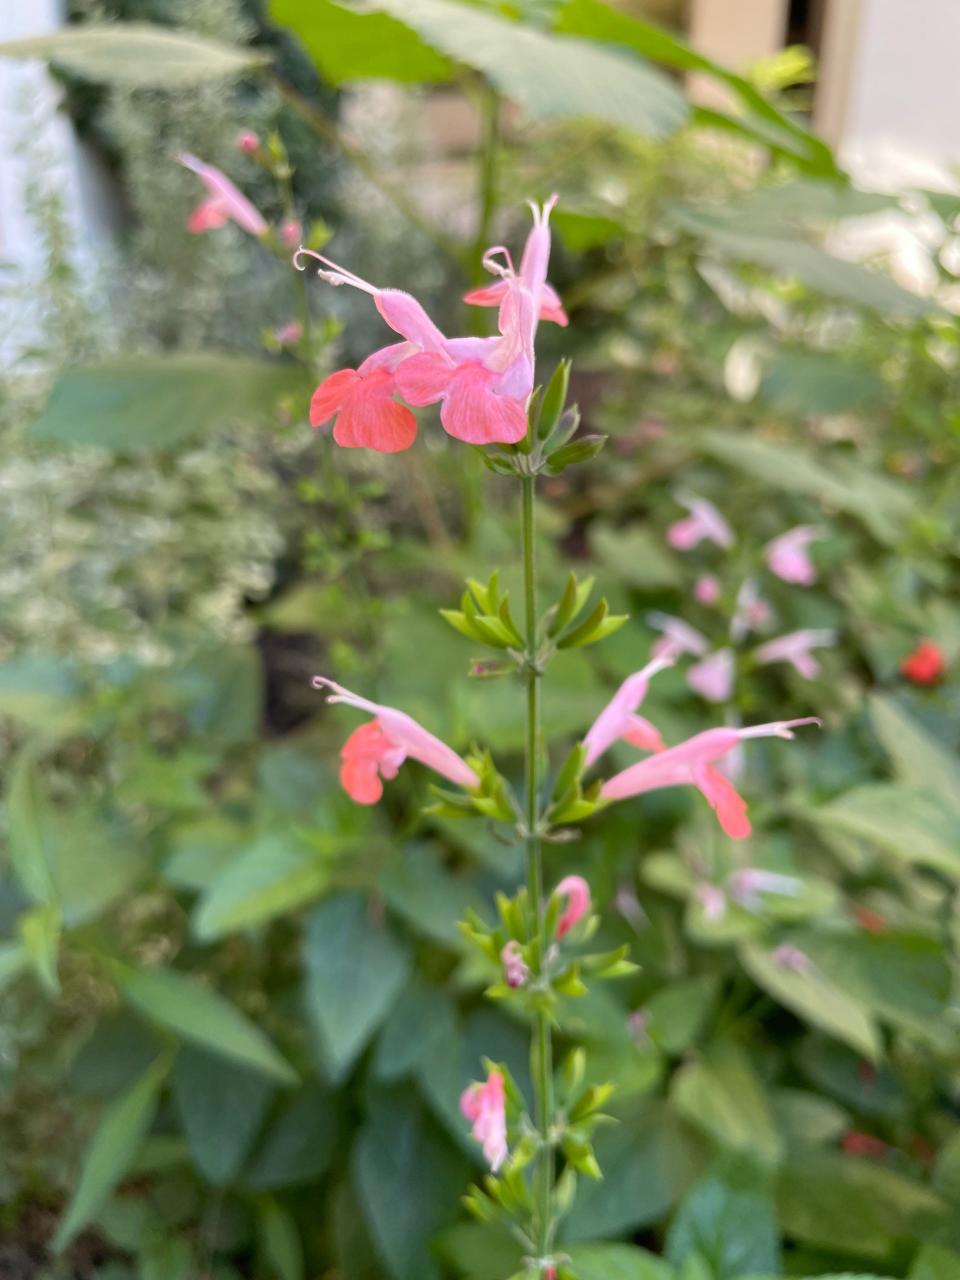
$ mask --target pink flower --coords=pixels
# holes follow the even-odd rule
[[[762,664],[789,662],[799,674],[807,679],[814,679],[820,671],[820,665],[810,652],[812,648],[832,645],[836,643],[836,632],[828,629],[804,629],[785,634],[763,644],[754,651],[754,657]]]
[[[769,623],[772,613],[769,604],[760,597],[756,580],[747,578],[742,584],[737,594],[735,611],[730,626],[730,636],[735,641],[740,641],[751,631],[761,630]]]
[[[546,260],[541,264],[540,258],[543,253],[541,242],[532,235],[528,239],[521,261],[519,278],[529,288],[539,288],[539,319],[565,327],[569,322],[558,294],[546,281]],[[509,251],[503,246],[495,246],[485,253],[483,265],[490,273],[502,276],[496,283],[475,289],[464,295],[463,302],[479,306],[500,306],[511,285],[513,266]],[[545,223],[556,201],[555,195],[544,207],[542,213],[532,204],[535,226],[540,218]],[[503,267],[496,260],[501,257],[505,260]],[[538,279],[542,270],[543,280]]]
[[[809,544],[821,536],[816,529],[811,526],[800,525],[780,535],[766,545],[765,555],[769,569],[783,580],[790,583],[808,586],[816,582],[816,571],[807,550]]]
[[[229,221],[233,221],[249,234],[259,238],[267,233],[268,225],[257,209],[219,169],[202,161],[188,153],[181,153],[177,158],[179,162],[199,176],[208,193],[208,197],[195,208],[188,219],[187,227],[193,234],[224,226]]]
[[[812,969],[812,961],[807,954],[792,944],[780,944],[772,954],[772,959],[777,966],[787,971],[800,974],[807,973]]]
[[[446,338],[412,296],[399,290],[380,289],[311,250],[299,249],[294,261],[309,255],[324,264],[317,274],[333,285],[348,284],[371,295],[384,321],[407,341],[375,352],[355,370],[340,370],[330,375],[316,390],[311,407],[311,424],[319,427],[336,415],[334,439],[344,447],[366,447],[388,453],[409,447],[416,435],[416,422],[409,410],[393,401],[395,392],[415,407],[439,402],[441,423],[449,435],[475,445],[518,442],[527,432],[526,406],[533,388],[534,342],[545,286],[550,244],[548,221],[554,200],[534,212],[534,225],[527,242],[520,276],[496,262],[503,249],[490,250],[484,262],[503,276],[497,338]]]
[[[597,718],[582,741],[586,749],[585,766],[590,767],[616,740],[625,740],[643,751],[661,751],[664,745],[658,730],[636,712],[646,696],[649,680],[656,673],[672,665],[674,660],[672,656],[661,656],[654,659],[639,671],[626,678],[614,696]]]
[[[680,654],[687,653],[697,656],[705,655],[709,647],[708,641],[701,633],[681,619],[658,611],[650,611],[645,618],[651,626],[662,632],[662,637],[654,645],[653,652],[656,657],[675,657]]]
[[[784,896],[795,896],[801,887],[801,881],[794,877],[759,868],[748,867],[736,870],[729,876],[729,888],[731,897],[746,910],[755,911],[762,905],[760,894],[769,893]]]
[[[506,1125],[504,1077],[498,1069],[489,1070],[487,1081],[483,1083],[472,1083],[462,1094],[460,1100],[461,1112],[471,1124],[473,1137],[481,1144],[484,1156],[493,1172],[497,1171],[507,1157],[508,1151]]]
[[[303,230],[300,222],[295,219],[288,219],[283,222],[279,229],[279,237],[282,244],[288,248],[293,248],[299,244],[302,238]]]
[[[712,653],[687,671],[687,681],[690,687],[708,701],[718,703],[728,701],[733,689],[735,670],[735,662],[733,650],[728,647]]]
[[[273,330],[272,337],[279,346],[295,345],[300,341],[303,335],[303,327],[298,321],[290,321],[285,324]]]
[[[715,575],[703,575],[697,579],[694,589],[694,597],[697,602],[706,606],[712,606],[718,602],[721,592],[720,582]]]
[[[556,938],[561,939],[590,911],[591,899],[589,886],[585,879],[577,875],[571,875],[564,878],[554,889],[554,896],[566,897],[566,908],[556,924]]]
[[[254,131],[246,130],[240,133],[237,138],[237,145],[239,149],[249,154],[257,151],[260,147],[261,141],[258,135]]]
[[[676,501],[690,512],[689,516],[670,525],[667,531],[667,540],[670,546],[681,551],[688,551],[706,539],[726,549],[733,545],[734,537],[731,527],[712,503],[695,495],[676,495]]]
[[[793,738],[792,728],[809,723],[821,723],[814,716],[801,719],[776,722],[743,728],[715,728],[700,733],[678,745],[646,758],[607,780],[601,788],[601,798],[611,801],[620,800],[661,788],[682,785],[692,785],[698,788],[715,811],[722,828],[733,839],[745,838],[751,831],[744,801],[731,782],[712,766],[718,760],[734,749],[741,740],[770,736]]]
[[[719,887],[708,882],[702,882],[696,886],[695,895],[702,909],[704,918],[707,922],[714,923],[720,921],[725,917],[727,909],[727,902],[726,895]]]
[[[341,703],[371,712],[375,719],[354,730],[341,750],[340,782],[354,802],[370,805],[379,801],[383,791],[381,779],[389,780],[395,777],[407,757],[417,760],[457,785],[468,789],[480,786],[480,779],[459,755],[402,711],[375,703],[358,696],[326,678],[317,676],[313,681],[313,687],[330,689],[334,693],[326,699],[332,703]]]
[[[512,988],[522,987],[528,980],[530,971],[522,956],[520,944],[515,940],[509,940],[501,950],[500,957],[507,985]]]

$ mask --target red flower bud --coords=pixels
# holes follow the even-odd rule
[[[944,673],[946,665],[944,653],[940,647],[930,640],[921,640],[912,653],[901,662],[900,671],[909,680],[918,685],[932,685],[939,681]]]

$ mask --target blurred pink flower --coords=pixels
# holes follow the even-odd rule
[[[504,1077],[499,1070],[494,1069],[489,1071],[486,1083],[472,1083],[462,1094],[460,1100],[461,1112],[471,1124],[473,1137],[481,1144],[484,1156],[494,1174],[506,1159],[508,1152],[506,1125]]]
[[[697,602],[706,606],[711,606],[717,603],[720,597],[721,591],[720,583],[717,577],[713,575],[703,575],[697,579],[694,589],[694,597]]]
[[[735,661],[733,649],[725,648],[711,654],[690,668],[687,673],[687,682],[690,687],[708,701],[718,703],[729,701],[733,689],[735,670]]]
[[[758,647],[754,652],[754,656],[759,663],[766,664],[785,662],[790,663],[800,675],[807,679],[814,679],[820,671],[820,664],[810,651],[812,648],[830,646],[836,643],[837,636],[835,631],[828,629],[803,629],[774,638]]]
[[[279,346],[288,346],[297,344],[303,336],[303,326],[297,321],[290,321],[285,324],[273,330],[272,337]]]
[[[188,219],[187,228],[193,233],[201,233],[207,230],[222,227],[229,221],[233,221],[245,231],[255,237],[261,237],[267,233],[268,225],[257,209],[219,169],[202,161],[188,153],[180,153],[177,158],[179,162],[198,176],[208,192],[208,197],[195,208]]]
[[[758,586],[754,579],[748,578],[742,584],[737,594],[734,614],[730,626],[731,639],[738,641],[751,631],[762,630],[770,621],[772,614],[769,604],[759,596]]]
[[[566,898],[566,908],[558,920],[556,928],[556,938],[561,939],[590,911],[591,897],[589,886],[585,879],[577,875],[570,875],[561,880],[554,890],[554,896]]]
[[[671,524],[667,531],[667,540],[670,546],[681,551],[688,551],[706,539],[726,549],[733,545],[734,535],[731,527],[712,503],[695,495],[685,495],[677,494],[676,501],[690,512],[689,516]]]
[[[788,739],[793,738],[792,728],[800,725],[821,723],[815,716],[801,719],[768,723],[744,728],[715,728],[700,733],[680,744],[648,757],[607,780],[601,788],[601,798],[612,801],[624,799],[665,787],[691,785],[697,787],[714,810],[725,833],[735,839],[745,838],[751,830],[744,802],[731,782],[711,765],[737,746],[739,742],[753,738],[772,736]]]
[[[383,790],[381,779],[389,780],[395,777],[406,758],[415,759],[459,786],[470,789],[480,785],[480,779],[459,755],[402,711],[366,700],[328,679],[318,676],[313,679],[313,688],[333,690],[327,702],[344,704],[373,713],[374,719],[353,731],[341,750],[341,784],[354,801],[361,804],[374,804],[381,798]]]
[[[412,296],[400,290],[380,289],[311,250],[300,249],[294,259],[299,268],[302,256],[313,257],[323,264],[317,274],[333,285],[348,284],[371,295],[383,319],[407,341],[376,351],[357,368],[334,372],[317,388],[311,406],[311,423],[317,428],[336,416],[334,439],[343,447],[367,447],[386,453],[408,448],[416,434],[416,421],[409,409],[393,401],[395,392],[416,407],[440,401],[440,421],[449,435],[471,444],[516,443],[526,434],[526,406],[533,387],[534,344],[550,249],[549,215],[556,198],[534,212],[534,225],[527,242],[519,277],[496,260],[506,250],[490,250],[483,261],[502,276],[503,289],[498,322],[500,337],[447,339]]]
[[[680,618],[657,611],[651,611],[646,616],[647,623],[662,633],[661,638],[656,641],[652,651],[655,657],[675,657],[685,652],[700,657],[707,653],[709,646],[707,639],[698,631]]]
[[[726,895],[719,887],[708,882],[701,882],[696,886],[695,895],[703,911],[704,919],[712,924],[724,918],[727,910],[727,902]]]
[[[746,910],[755,911],[762,905],[761,894],[767,893],[785,896],[795,896],[802,887],[801,881],[795,877],[759,868],[748,867],[735,870],[728,878],[730,896]]]
[[[522,987],[527,981],[529,977],[529,969],[522,956],[520,944],[515,940],[509,940],[500,951],[500,957],[507,985],[512,988]]]
[[[568,319],[556,290],[546,280],[546,268],[549,255],[549,238],[544,252],[542,239],[530,234],[521,259],[519,276],[515,277],[511,256],[505,246],[494,246],[487,250],[482,263],[489,273],[502,277],[495,283],[474,289],[464,295],[463,301],[469,304],[486,307],[500,306],[516,277],[538,297],[538,318],[566,328]],[[556,202],[554,195],[541,210],[531,202],[536,232],[541,223],[545,227],[550,213]]]
[[[640,670],[625,679],[611,700],[601,712],[582,740],[586,749],[585,766],[590,767],[616,740],[625,740],[643,751],[658,751],[663,749],[663,741],[657,729],[646,719],[636,714],[646,695],[650,677],[672,665],[674,660],[672,656],[662,656],[652,660]]]
[[[807,954],[792,944],[780,944],[772,954],[772,959],[777,966],[787,971],[800,974],[807,973],[812,969],[812,961]]]
[[[299,245],[303,234],[303,229],[301,223],[295,219],[287,219],[281,225],[279,231],[279,237],[282,244],[288,248],[293,248]]]
[[[785,582],[802,585],[812,585],[816,580],[816,571],[807,550],[808,546],[822,536],[813,526],[800,525],[782,534],[768,543],[765,549],[765,555],[769,569]]]
[[[255,132],[248,130],[244,130],[237,136],[237,146],[243,151],[247,153],[252,153],[258,150],[261,144],[260,138]]]

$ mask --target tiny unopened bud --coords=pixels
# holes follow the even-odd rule
[[[293,248],[299,245],[301,241],[303,233],[302,227],[299,221],[295,219],[288,219],[281,225],[279,233],[281,241],[285,247]]]
[[[791,972],[800,974],[807,973],[812,967],[812,961],[806,953],[791,944],[782,944],[776,948],[773,954],[773,960],[781,968]]]
[[[501,950],[500,956],[507,985],[512,988],[518,988],[524,986],[529,979],[530,971],[522,956],[520,945],[516,940],[509,940]]]
[[[254,131],[246,130],[238,134],[237,143],[238,148],[249,154],[256,152],[261,147],[261,141],[258,135]]]

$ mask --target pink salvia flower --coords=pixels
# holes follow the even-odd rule
[[[836,643],[837,636],[835,631],[828,629],[802,629],[778,637],[763,644],[754,651],[754,656],[759,663],[766,664],[785,662],[790,663],[801,676],[807,679],[814,679],[820,671],[820,662],[809,652],[812,648],[830,646]]]
[[[195,208],[188,219],[187,227],[193,234],[224,226],[228,221],[232,221],[249,234],[258,238],[264,236],[268,230],[268,224],[257,209],[219,169],[202,161],[188,153],[180,153],[177,158],[179,162],[198,176],[208,192],[208,197]]]
[[[585,879],[577,875],[570,875],[561,880],[554,890],[554,896],[566,898],[566,906],[556,925],[556,938],[561,939],[590,911],[591,899],[589,886]]]
[[[505,1087],[502,1073],[495,1069],[490,1071],[486,1083],[472,1083],[462,1094],[460,1100],[461,1112],[471,1124],[473,1137],[481,1144],[484,1156],[492,1171],[496,1173],[508,1155],[505,1103]]]
[[[712,766],[742,741],[754,738],[773,736],[789,739],[793,737],[792,729],[800,725],[821,723],[816,717],[768,723],[746,728],[716,728],[700,733],[680,744],[640,761],[606,781],[601,788],[600,797],[612,802],[666,787],[689,785],[697,787],[714,810],[725,833],[733,839],[745,838],[751,831],[744,801],[731,782]]]
[[[648,721],[636,713],[646,695],[650,678],[660,671],[672,665],[674,660],[671,654],[655,658],[639,671],[626,678],[614,696],[597,718],[582,741],[586,748],[585,767],[590,767],[615,741],[624,740],[644,751],[660,751],[664,745],[658,730]]]
[[[790,530],[772,540],[765,548],[765,556],[769,569],[783,580],[789,583],[808,586],[816,582],[816,571],[808,552],[807,548],[822,535],[812,526],[801,525]]]
[[[519,280],[532,293],[537,294],[538,318],[566,327],[568,319],[558,294],[546,281],[546,267],[549,254],[549,238],[544,252],[542,243],[549,215],[557,200],[553,195],[541,211],[532,204],[535,224],[534,230],[528,238],[521,260]],[[496,246],[487,251],[483,261],[485,269],[501,277],[496,283],[469,291],[462,299],[469,304],[480,306],[500,306],[510,288],[514,274],[509,251],[502,246]],[[505,266],[497,262],[502,256]]]
[[[417,760],[457,785],[468,789],[480,786],[480,779],[459,755],[402,711],[364,699],[330,680],[318,676],[313,679],[314,688],[333,690],[327,700],[332,703],[342,703],[371,713],[375,718],[354,731],[341,750],[341,784],[354,801],[361,804],[374,804],[380,800],[383,790],[381,779],[390,780],[396,776],[400,767],[408,757]]]
[[[528,980],[530,971],[522,956],[520,944],[515,940],[510,940],[505,944],[500,953],[500,957],[506,982],[509,987],[514,988],[522,987]]]
[[[694,597],[697,602],[706,606],[713,606],[718,602],[721,592],[720,581],[713,575],[703,575],[697,579],[694,589]]]
[[[690,687],[708,701],[715,703],[728,702],[733,689],[735,669],[735,661],[732,649],[724,648],[713,653],[689,669],[687,673],[687,681]]]
[[[676,501],[690,512],[689,516],[671,524],[667,531],[667,541],[675,550],[688,551],[706,539],[723,548],[728,548],[733,545],[734,535],[731,527],[712,503],[695,495],[676,495]]]
[[[772,615],[771,607],[760,596],[756,581],[749,577],[742,584],[737,594],[735,611],[730,626],[730,637],[738,643],[750,632],[761,630],[768,624]]]
[[[686,653],[701,657],[707,653],[709,646],[707,639],[701,633],[681,619],[658,611],[651,611],[646,616],[647,622],[662,633],[662,637],[654,643],[653,652],[655,657],[675,657],[680,654]]]

